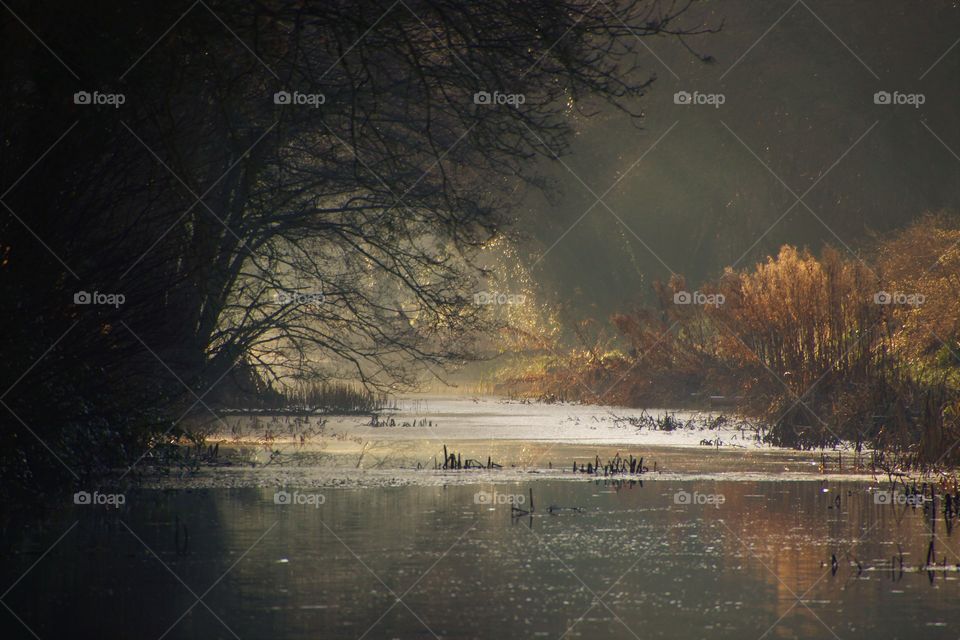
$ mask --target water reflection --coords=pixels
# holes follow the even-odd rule
[[[242,638],[523,637],[689,638],[694,637],[956,637],[957,533],[945,526],[942,506],[879,504],[861,483],[777,482],[689,482],[600,478],[592,482],[542,481],[522,484],[426,486],[349,490],[307,490],[284,497],[269,489],[132,492],[121,510],[71,504],[41,517],[10,516],[3,522],[5,605],[1,626],[5,638],[33,637],[13,613],[40,637]]]

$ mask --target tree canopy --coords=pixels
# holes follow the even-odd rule
[[[571,136],[571,114],[589,114],[599,100],[640,118],[639,99],[655,76],[637,65],[637,52],[651,36],[681,37],[707,29],[682,24],[690,3],[633,0],[619,1],[542,0],[468,3],[436,0],[352,1],[325,2],[86,3],[65,9],[50,2],[13,3],[3,19],[3,128],[0,286],[6,306],[3,340],[3,452],[9,473],[28,477],[37,463],[23,451],[82,452],[105,464],[136,453],[141,438],[172,428],[184,409],[201,407],[210,390],[232,378],[270,382],[340,373],[386,388],[412,385],[421,366],[433,369],[471,356],[473,340],[491,325],[472,300],[479,274],[476,252],[508,229],[511,186],[532,182],[529,160],[563,154]]]

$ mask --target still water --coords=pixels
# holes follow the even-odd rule
[[[278,497],[273,488],[129,490],[120,509],[66,500],[39,513],[3,517],[3,590],[0,632],[3,638],[478,638],[960,638],[959,532],[947,530],[941,509],[935,519],[907,504],[877,504],[866,482],[809,480],[721,481],[654,479],[637,482],[543,479],[529,482],[294,490]],[[534,514],[511,518],[511,501],[527,509],[532,488]],[[931,542],[939,570],[926,571]]]

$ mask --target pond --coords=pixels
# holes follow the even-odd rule
[[[429,483],[354,488],[286,487],[128,489],[115,509],[102,492],[83,505],[67,498],[38,512],[4,517],[4,539],[2,637],[7,638],[404,638],[956,638],[960,633],[958,532],[947,529],[941,512],[895,499],[878,503],[874,483],[841,479],[689,480],[651,476],[642,481],[573,478],[491,483],[492,474],[453,484]],[[512,518],[512,506],[529,510],[532,491],[534,513]]]

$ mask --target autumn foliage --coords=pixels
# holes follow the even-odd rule
[[[658,304],[612,317],[621,349],[581,349],[542,373],[541,388],[564,392],[585,401],[646,406],[662,403],[705,405],[712,394],[735,399],[740,411],[770,424],[770,439],[777,444],[807,448],[833,445],[842,440],[905,453],[919,466],[960,461],[960,451],[952,446],[960,436],[957,420],[960,403],[960,226],[945,215],[928,215],[890,237],[878,238],[862,254],[829,246],[818,255],[790,246],[749,269],[728,268],[716,282],[700,288],[700,304],[685,302],[691,289],[679,275],[654,287]]]

